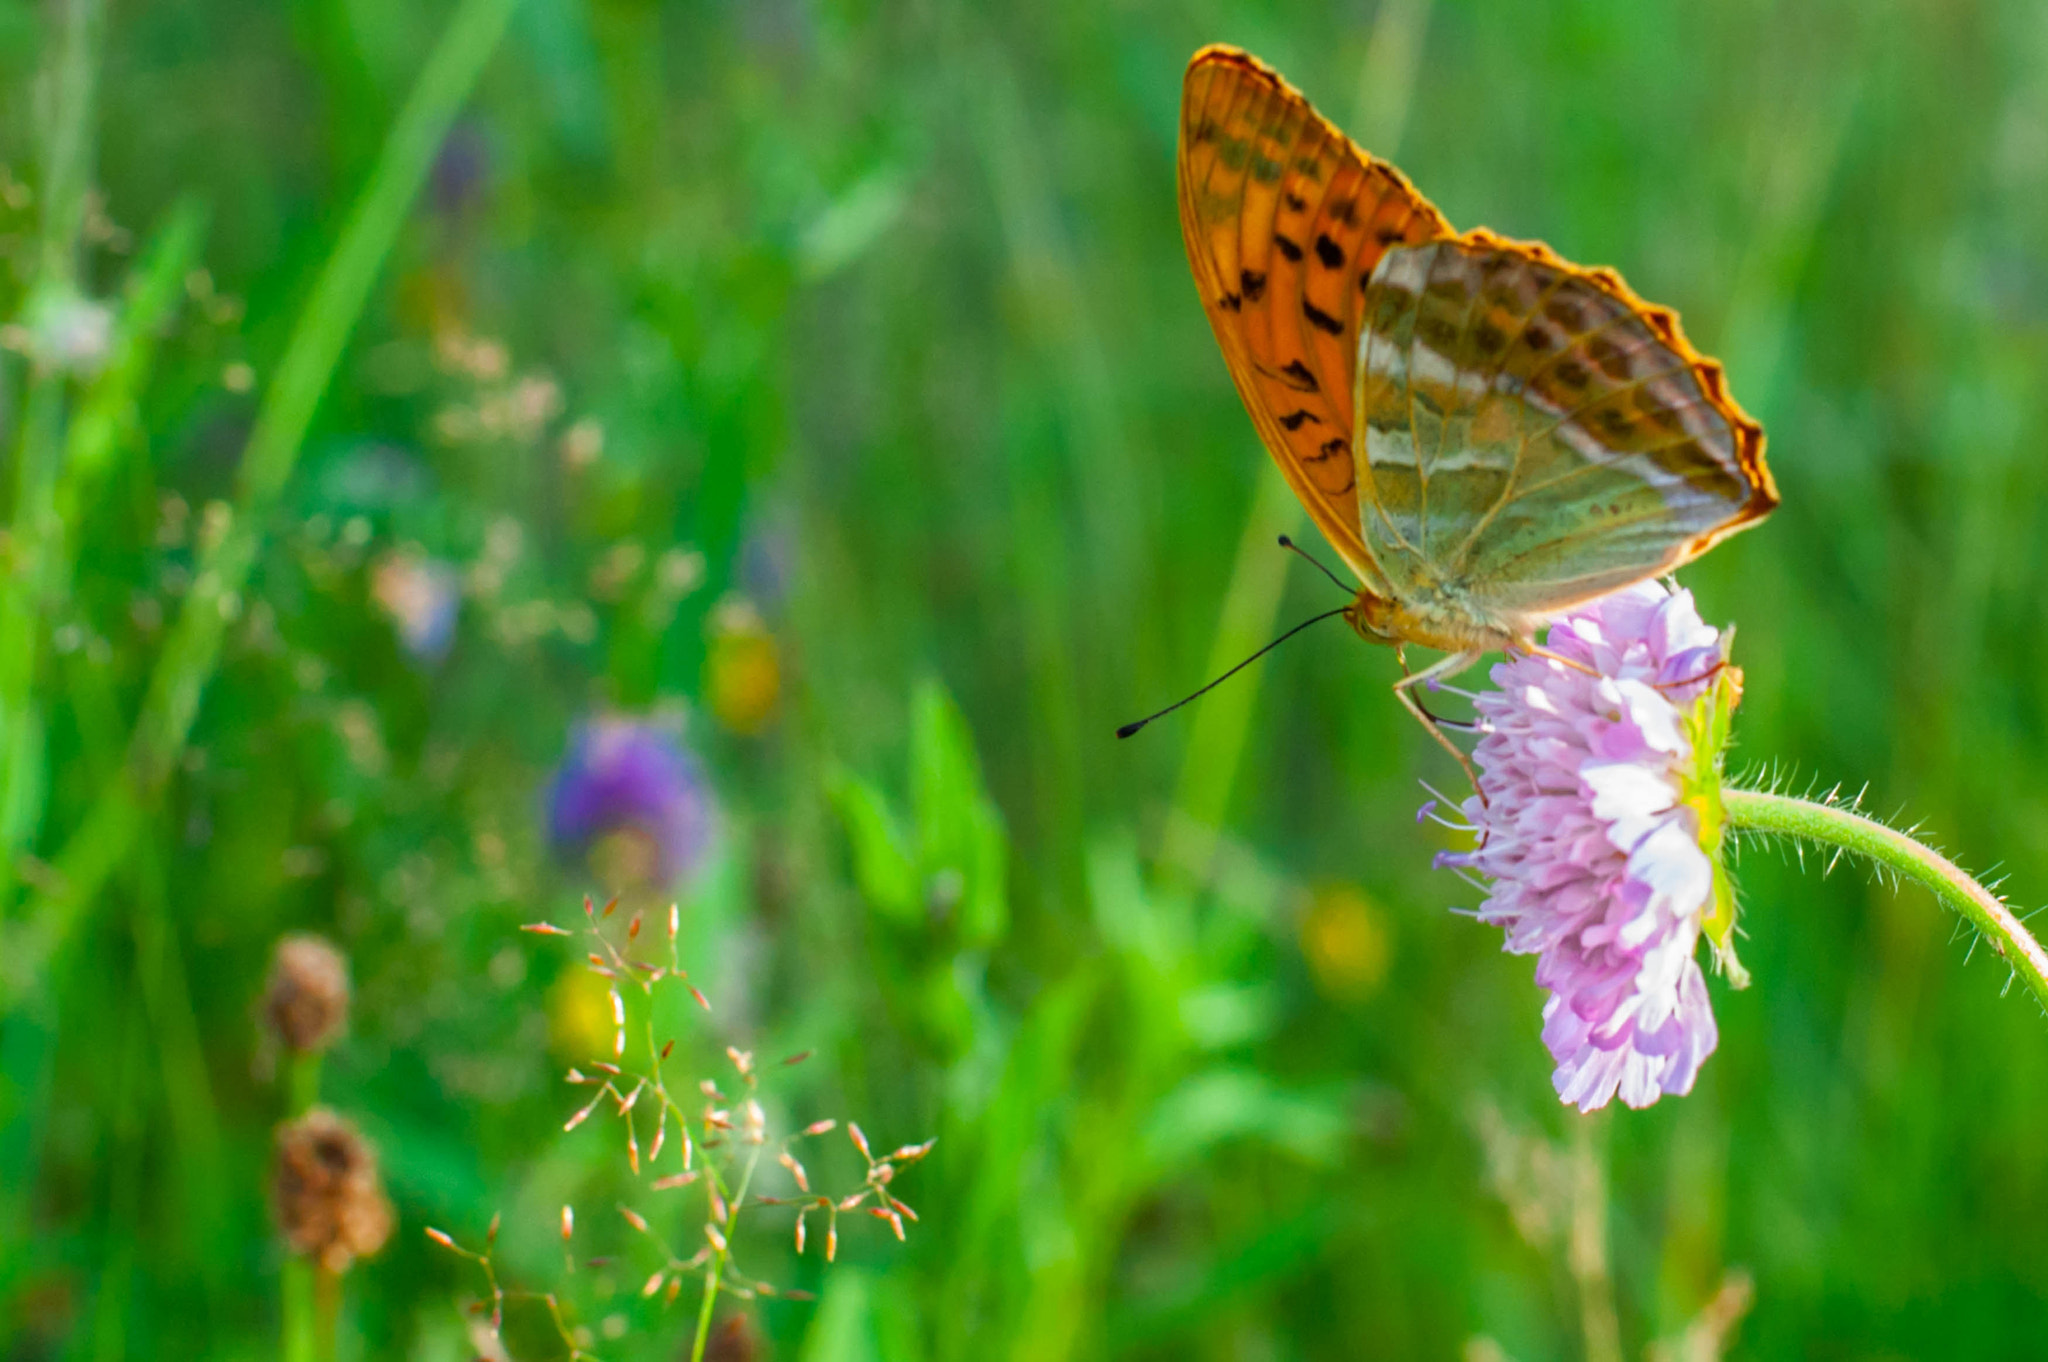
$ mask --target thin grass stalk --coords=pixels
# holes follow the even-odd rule
[[[0,910],[13,901],[17,854],[27,847],[42,819],[42,721],[32,693],[50,561],[62,554],[63,524],[56,512],[55,492],[64,440],[67,374],[32,350],[17,446],[7,569],[0,577]],[[66,0],[57,14],[54,60],[47,73],[48,124],[42,147],[43,186],[36,275],[29,292],[30,308],[76,290],[79,248],[93,163],[94,125],[93,107],[104,13],[102,0]]]
[[[1292,559],[1275,544],[1279,534],[1298,531],[1304,514],[1278,470],[1264,469],[1237,550],[1212,640],[1205,676],[1218,674],[1273,637]],[[1195,839],[1171,859],[1188,874],[1204,875],[1240,769],[1264,669],[1255,666],[1242,678],[1207,697],[1193,717],[1175,797],[1176,836]],[[1380,6],[1361,70],[1361,95],[1355,132],[1372,153],[1383,158],[1394,156],[1406,121],[1429,22],[1431,0],[1402,0]]]
[[[241,465],[230,524],[201,555],[185,604],[166,639],[131,736],[125,769],[103,787],[85,818],[55,858],[60,882],[55,892],[40,892],[31,904],[28,936],[2,985],[18,989],[39,963],[62,945],[132,844],[183,750],[229,623],[237,616],[263,536],[296,463],[304,436],[442,140],[494,50],[517,0],[462,0],[417,81],[296,325],[257,416]]]

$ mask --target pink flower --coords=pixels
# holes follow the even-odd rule
[[[1475,752],[1483,795],[1466,800],[1462,810],[1481,840],[1475,851],[1441,854],[1438,862],[1484,876],[1488,895],[1476,916],[1505,929],[1508,952],[1537,955],[1536,981],[1547,990],[1543,1037],[1557,1064],[1553,1082],[1561,1099],[1589,1112],[1619,1096],[1633,1108],[1690,1090],[1718,1035],[1696,949],[1703,928],[1725,949],[1734,907],[1720,863],[1719,759],[1728,713],[1739,694],[1739,674],[1726,665],[1726,637],[1701,621],[1690,594],[1652,581],[1582,606],[1551,625],[1544,655],[1510,658],[1491,669],[1499,690],[1476,697],[1482,735]]]

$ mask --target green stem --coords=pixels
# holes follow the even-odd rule
[[[54,507],[64,439],[67,375],[38,353],[31,357],[19,441],[15,454],[7,570],[0,584],[0,909],[13,900],[17,854],[31,844],[42,816],[42,719],[33,691],[50,564],[63,553],[64,526]],[[101,0],[70,0],[61,7],[52,64],[46,74],[52,111],[42,149],[44,178],[37,278],[30,292],[30,310],[49,306],[76,291],[79,248],[93,163],[94,99],[104,8]]]
[[[298,320],[259,411],[241,466],[233,512],[226,531],[202,553],[186,602],[167,637],[134,726],[126,772],[103,787],[93,806],[56,858],[63,892],[39,895],[31,910],[32,936],[21,944],[7,983],[16,985],[65,940],[126,851],[184,748],[228,624],[236,617],[267,526],[281,498],[313,416],[444,136],[493,51],[517,0],[463,0],[418,78]]]
[[[102,0],[66,0],[59,21],[61,36],[50,73],[52,115],[43,149],[43,210],[40,269],[46,282],[69,283],[75,278],[77,245],[84,224],[93,157],[93,104],[98,66],[97,55],[105,8]]]
[[[321,1063],[321,1053],[315,1052],[293,1052],[287,1066],[288,1118],[295,1120],[303,1116],[318,1103]]]
[[[707,1276],[701,1302],[691,1354],[691,1362],[702,1362],[710,1333],[716,1299],[720,1286],[720,1279],[725,1257],[724,1253],[716,1253]]]
[[[324,1280],[328,1276],[305,1254],[290,1252],[284,1262],[281,1289],[283,1321],[282,1349],[284,1362],[321,1362],[332,1355],[333,1313],[325,1299],[331,1284]],[[299,1120],[318,1102],[321,1058],[320,1052],[292,1052],[287,1060],[286,1075],[287,1120]]]
[[[1189,720],[1188,737],[1173,805],[1180,824],[1170,834],[1183,840],[1171,859],[1195,880],[1207,875],[1251,732],[1265,669],[1263,665],[1207,697]],[[1286,480],[1271,468],[1260,471],[1254,500],[1240,538],[1203,676],[1216,676],[1273,637],[1294,558],[1275,545],[1280,533],[1299,533],[1305,514]],[[1391,157],[1399,147],[1429,22],[1431,0],[1401,0],[1379,6],[1362,69],[1356,135],[1379,156]]]
[[[720,1288],[722,1271],[730,1252],[731,1237],[736,1227],[736,1220],[750,1185],[760,1153],[757,1146],[743,1169],[739,1183],[728,1201],[728,1211],[723,1231],[728,1247],[714,1251],[701,1303],[691,1355],[691,1362],[703,1362],[712,1324],[715,1302]],[[718,1180],[716,1173],[707,1162],[706,1173],[715,1184]]]
[[[1972,922],[2016,975],[2023,977],[2043,1007],[2048,1009],[2048,953],[2005,902],[1946,857],[1907,835],[1843,807],[1759,791],[1727,789],[1723,797],[1732,828],[1798,838],[1843,849],[1926,887],[1946,906]]]
[[[283,1316],[282,1356],[285,1362],[319,1362],[320,1354],[317,1295],[316,1266],[309,1257],[294,1253],[287,1257],[283,1266],[282,1296]]]

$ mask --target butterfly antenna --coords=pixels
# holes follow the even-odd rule
[[[1317,568],[1337,586],[1348,594],[1356,595],[1355,588],[1346,584],[1337,574],[1295,542],[1290,536],[1283,534],[1278,537],[1278,546],[1295,553]]]
[[[1214,688],[1300,632],[1321,621],[1348,613],[1351,607],[1347,605],[1321,613],[1294,626],[1284,633],[1184,698],[1142,719],[1125,724],[1116,730],[1116,736],[1121,739],[1130,737],[1150,723],[1186,705]]]

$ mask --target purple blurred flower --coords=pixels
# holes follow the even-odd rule
[[[1549,992],[1542,1035],[1557,1064],[1553,1082],[1562,1100],[1590,1112],[1618,1096],[1635,1108],[1689,1090],[1718,1037],[1696,948],[1704,924],[1725,945],[1734,907],[1718,858],[1721,824],[1718,770],[1726,714],[1740,692],[1722,634],[1701,622],[1690,594],[1654,582],[1639,585],[1581,607],[1551,626],[1547,650],[1591,669],[1594,675],[1542,656],[1515,657],[1492,668],[1498,689],[1475,699],[1483,734],[1474,752],[1486,801],[1467,799],[1462,810],[1482,839],[1475,851],[1441,854],[1438,863],[1477,872],[1491,882],[1477,917],[1505,929],[1508,952],[1537,955],[1536,981]]]
[[[450,129],[435,158],[429,176],[429,196],[436,210],[449,217],[460,216],[482,200],[492,175],[491,143],[479,124],[465,120]]]
[[[574,852],[614,833],[634,833],[651,843],[655,870],[663,887],[674,885],[697,867],[710,841],[713,816],[710,789],[700,766],[673,730],[649,721],[616,716],[588,720],[573,731],[569,748],[546,793],[548,836],[559,851]]]

